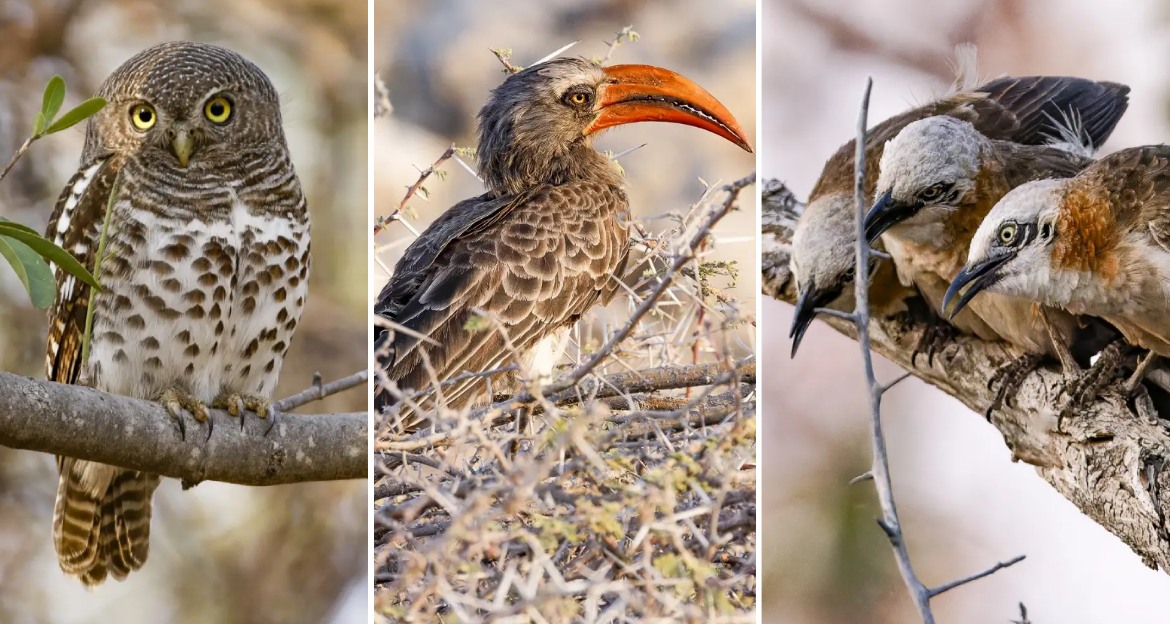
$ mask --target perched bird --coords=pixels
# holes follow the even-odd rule
[[[896,263],[902,283],[913,283],[937,310],[948,285],[964,264],[972,235],[993,205],[1011,189],[1030,180],[1072,176],[1090,164],[1093,147],[1105,141],[1127,107],[1128,86],[1076,78],[1042,77],[1030,79],[1034,97],[1029,100],[1036,127],[1023,126],[1005,141],[989,137],[969,122],[948,117],[931,117],[909,124],[888,144],[882,156],[874,206],[866,216],[866,240],[875,241],[879,235]],[[1077,369],[1068,347],[1079,329],[1078,319],[1066,312],[1049,309],[1038,310],[1030,300],[1000,296],[985,297],[963,317],[954,317],[956,327],[987,340],[1005,340],[1022,348],[1028,354],[1057,355],[1069,370]],[[1029,144],[1047,136],[1047,143]]]
[[[1061,138],[1059,121],[1076,114],[1096,145],[1100,143],[1105,125],[1110,131],[1126,105],[1125,94],[1128,89],[1117,84],[1111,109],[1082,91],[1082,83],[1110,85],[1055,77],[1003,77],[951,95],[883,121],[867,131],[865,186],[867,201],[873,201],[888,143],[912,123],[939,115],[967,122],[988,139],[1011,141],[1018,144],[1043,145]],[[797,278],[799,298],[790,336],[802,336],[818,307],[840,307],[848,301],[834,301],[842,291],[848,293],[853,269],[852,246],[857,234],[817,215],[854,214],[853,179],[855,141],[846,142],[827,162],[809,198],[809,204],[799,222],[794,236],[793,271]],[[883,315],[882,304],[898,306],[907,293],[891,280],[870,286],[875,313]],[[914,283],[937,308],[949,279],[902,281],[907,287]],[[969,328],[985,336],[995,335],[990,328],[973,319]]]
[[[818,308],[830,308],[851,311],[855,304],[853,283],[856,264],[854,244],[857,238],[856,214],[851,197],[839,202],[814,200],[805,207],[793,233],[790,266],[797,285],[798,297],[790,335],[792,343],[793,358]],[[870,309],[875,316],[886,317],[905,309],[904,301],[917,294],[916,290],[900,285],[893,262],[871,255],[870,284]]]
[[[309,225],[305,199],[291,162],[282,127],[277,92],[262,70],[235,52],[210,45],[177,41],[153,47],[132,57],[103,83],[98,93],[108,104],[89,121],[79,169],[63,189],[47,228],[47,235],[96,273],[103,288],[98,293],[57,267],[57,296],[48,316],[47,375],[51,381],[86,384],[103,391],[162,402],[181,425],[185,408],[198,420],[206,419],[206,405],[224,407],[242,417],[242,406],[264,415],[304,304],[309,266]],[[62,570],[92,587],[110,575],[119,580],[144,564],[148,554],[152,496],[159,476],[61,456],[54,519],[54,542]],[[82,343],[88,307],[93,306],[90,358],[82,361]],[[103,230],[106,236],[102,258],[96,259]]]
[[[1125,149],[1104,157],[1072,178],[1035,181],[1017,187],[1002,198],[979,227],[971,243],[967,264],[955,277],[944,298],[944,307],[959,310],[971,303],[978,293],[997,293],[1030,299],[1074,313],[1098,316],[1115,326],[1129,342],[1163,356],[1170,356],[1170,146],[1160,145]],[[1131,381],[1140,381],[1140,373]]]
[[[462,373],[492,370],[516,364],[524,371],[532,367],[538,343],[556,338],[595,304],[609,302],[618,287],[628,258],[628,202],[621,173],[606,157],[591,148],[593,134],[612,126],[643,121],[665,121],[690,125],[717,134],[750,152],[751,148],[736,120],[720,102],[691,80],[664,68],[642,65],[601,66],[586,60],[559,58],[514,73],[495,89],[478,116],[478,166],[488,192],[452,206],[409,246],[377,299],[374,312],[396,329],[375,326],[375,349],[386,376],[402,391],[434,389],[428,397],[411,399],[416,415],[441,403],[457,409],[483,399],[487,388],[483,378],[468,378],[436,388],[432,387]],[[397,401],[385,387],[375,391],[379,409]],[[395,431],[407,431],[419,423],[399,413]]]

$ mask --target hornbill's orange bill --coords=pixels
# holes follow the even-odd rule
[[[655,121],[685,124],[714,133],[734,143],[749,153],[753,151],[737,121],[725,106],[703,88],[684,76],[664,68],[648,65],[627,64],[607,67],[602,70],[608,80],[599,87],[596,107],[600,114],[583,130],[586,135],[619,125],[638,122]]]

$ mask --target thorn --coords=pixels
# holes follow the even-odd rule
[[[872,480],[873,476],[872,471],[867,471],[850,480],[848,485],[854,485],[865,481]]]

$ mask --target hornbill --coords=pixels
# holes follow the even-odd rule
[[[460,373],[496,370],[516,364],[523,377],[541,365],[532,361],[538,351],[559,353],[559,348],[545,349],[594,305],[608,303],[618,288],[628,260],[630,212],[621,172],[591,145],[596,132],[618,125],[644,121],[677,122],[713,132],[751,153],[752,149],[732,113],[700,86],[671,70],[645,65],[604,66],[582,59],[558,58],[516,72],[495,89],[478,116],[478,170],[488,192],[450,207],[408,247],[376,301],[375,314],[390,323],[375,327],[375,349],[378,364],[398,390],[412,395],[390,428],[400,433],[416,429],[424,420],[420,414],[441,405],[459,409],[488,399],[485,379]],[[380,384],[374,397],[378,412],[398,399]]]

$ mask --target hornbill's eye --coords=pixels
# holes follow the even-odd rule
[[[592,92],[583,88],[575,88],[566,93],[562,99],[564,103],[575,108],[583,109],[592,105],[594,96]]]
[[[1005,246],[1010,246],[1016,241],[1017,231],[1017,224],[1008,222],[1001,226],[998,232],[997,236],[999,243]]]

